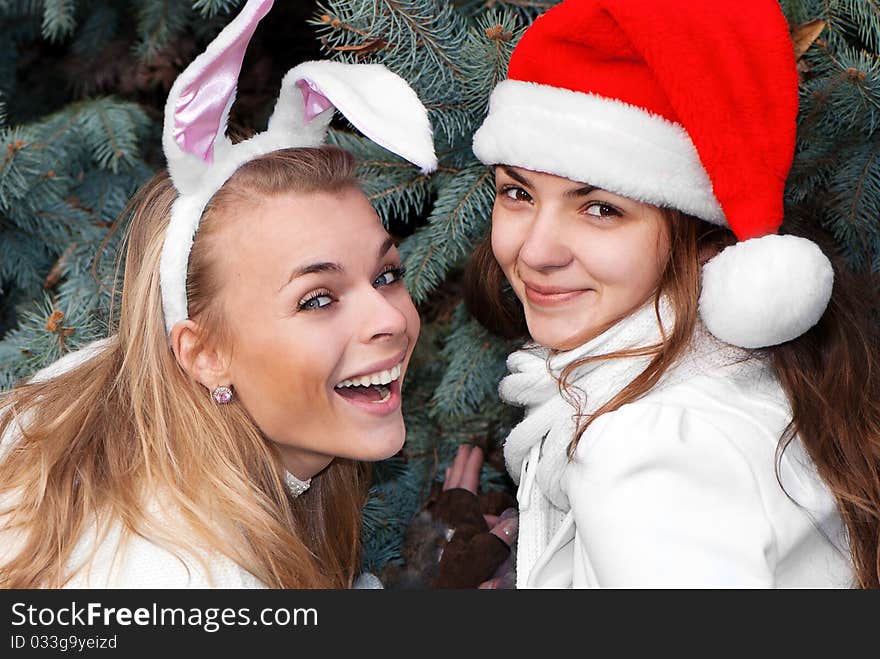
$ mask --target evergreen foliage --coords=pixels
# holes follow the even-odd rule
[[[35,122],[0,129],[0,143],[5,147],[0,169],[0,297],[4,305],[20,302],[18,327],[0,340],[0,387],[9,386],[14,379],[76,347],[85,344],[105,327],[109,296],[101,292],[98,276],[106,273],[106,265],[92,275],[92,260],[108,230],[148,171],[139,158],[140,144],[149,134],[149,120],[139,105],[109,97],[76,102]],[[61,326],[75,331],[47,331],[51,317],[59,312],[66,318]],[[32,300],[39,300],[41,311],[35,311]]]
[[[824,28],[811,47],[807,48],[800,62],[802,74],[797,152],[786,192],[791,210],[808,201],[809,221],[818,222],[832,233],[851,265],[858,269],[880,270],[880,99],[880,63],[878,57],[880,30],[880,13],[876,3],[869,0],[789,0],[781,4],[793,27],[817,19],[824,21]]]
[[[159,130],[164,95],[175,75],[243,3],[239,0],[0,0],[0,194],[0,389],[105,332],[124,219],[115,222],[129,195],[160,165]],[[311,6],[311,21],[301,26],[283,23],[283,0],[279,0],[259,34],[270,34],[272,65],[282,73],[298,62],[288,57],[302,41],[318,39],[327,58],[380,62],[409,80],[429,110],[441,167],[429,177],[337,122],[330,140],[356,153],[363,186],[389,230],[402,239],[408,286],[423,316],[422,334],[407,379],[403,402],[409,437],[403,453],[373,468],[373,484],[364,520],[367,568],[378,571],[387,563],[399,561],[403,532],[443,474],[459,443],[470,441],[494,451],[519,414],[497,401],[497,382],[505,371],[504,358],[514,346],[492,337],[469,317],[461,303],[461,273],[469,255],[488,230],[494,191],[491,174],[471,153],[471,136],[484,117],[490,92],[505,75],[508,58],[524,28],[554,0],[324,0]],[[880,270],[880,13],[875,0],[780,0],[800,51],[801,90],[798,145],[785,197],[792,217],[826,227],[854,267]],[[276,86],[260,78],[268,89],[243,99],[249,81],[243,78],[236,119],[255,128],[275,97]],[[486,489],[509,486],[496,450],[481,480]]]

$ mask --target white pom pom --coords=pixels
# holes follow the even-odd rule
[[[704,265],[702,277],[702,291],[699,303],[701,317],[708,330],[722,341],[745,348],[760,348],[779,344],[796,338],[815,325],[824,313],[831,295],[834,276],[830,261],[816,244],[806,239],[788,235],[769,235],[731,245]]]

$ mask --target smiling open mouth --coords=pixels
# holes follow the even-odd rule
[[[400,377],[402,369],[400,363],[390,369],[343,381],[335,386],[336,393],[350,401],[375,404],[381,404],[387,402],[392,397],[392,386]]]
[[[382,403],[387,401],[391,395],[391,388],[387,385],[372,385],[364,386],[357,385],[343,388],[336,387],[336,392],[344,398],[354,401],[360,401],[374,403]]]

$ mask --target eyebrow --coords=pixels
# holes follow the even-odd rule
[[[333,262],[317,262],[294,269],[287,280],[278,290],[279,292],[294,280],[305,275],[316,273],[324,273],[328,272],[336,274],[344,274],[345,268],[340,264]],[[394,244],[394,239],[389,236],[380,246],[376,258],[378,260],[384,257]]]
[[[595,186],[586,185],[579,188],[568,190],[562,195],[567,198],[568,198],[585,196],[598,189],[600,189]],[[514,170],[506,166],[501,166],[501,168],[510,178],[527,187],[533,188],[534,186],[528,179]]]
[[[508,176],[516,181],[521,184],[528,187],[533,187],[530,181],[526,178],[514,170],[506,166],[501,166],[501,168]]]

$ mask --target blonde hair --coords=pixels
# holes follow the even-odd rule
[[[122,216],[130,218],[118,330],[99,354],[48,381],[23,383],[0,398],[0,435],[10,439],[0,471],[0,499],[8,504],[0,512],[3,529],[20,534],[20,550],[0,567],[0,586],[7,588],[61,587],[89,562],[70,566],[74,546],[86,530],[97,524],[100,541],[117,521],[125,539],[138,534],[178,554],[198,548],[226,556],[270,587],[289,588],[349,587],[359,566],[361,508],[365,499],[366,473],[358,463],[338,459],[313,479],[311,489],[294,500],[285,487],[280,456],[239,403],[217,406],[204,389],[177,364],[164,331],[158,272],[159,258],[175,192],[167,173],[159,173],[137,193]],[[335,147],[279,150],[243,165],[215,196],[204,213],[190,257],[187,290],[190,315],[211,338],[230,340],[218,295],[222,282],[213,238],[224,222],[234,221],[228,210],[236,200],[293,192],[335,191],[355,184],[353,156]],[[146,504],[156,495],[180,514],[160,522],[148,512]]]

